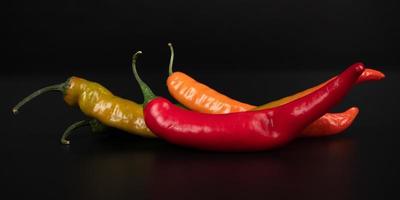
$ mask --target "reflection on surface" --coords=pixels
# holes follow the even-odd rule
[[[352,180],[354,168],[354,144],[351,138],[325,138],[323,139],[301,139],[281,149],[275,151],[252,153],[220,153],[196,151],[177,147],[162,143],[158,146],[145,148],[129,147],[118,147],[115,153],[89,155],[87,158],[83,158],[79,166],[84,166],[79,169],[79,180],[75,189],[83,196],[89,198],[116,198],[122,196],[140,194],[141,198],[160,199],[167,197],[178,197],[182,199],[202,199],[209,198],[211,194],[213,198],[267,198],[271,197],[280,198],[296,198],[311,195],[320,198],[331,196],[335,199],[351,199],[351,192],[354,184]]]
[[[352,162],[354,154],[352,140],[331,140],[316,141],[306,140],[285,149],[272,152],[237,154],[222,154],[200,153],[195,154],[181,153],[161,154],[156,157],[151,179],[152,197],[158,199],[171,194],[177,194],[184,199],[193,198],[195,191],[197,199],[203,199],[212,194],[214,198],[267,198],[273,196],[280,198],[291,198],[313,193],[322,197],[327,194],[335,193],[337,199],[349,198],[351,186]],[[314,188],[325,188],[316,192]]]

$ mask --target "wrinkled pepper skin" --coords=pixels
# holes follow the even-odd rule
[[[174,144],[200,149],[218,151],[256,151],[272,149],[283,145],[298,137],[304,128],[323,115],[332,107],[338,103],[351,88],[361,74],[365,70],[363,63],[358,63],[351,66],[331,81],[310,94],[284,105],[265,110],[238,112],[240,113],[218,114],[220,115],[200,113],[184,110],[174,105],[166,99],[159,97],[152,100],[145,104],[144,113],[145,121],[148,127],[158,136]]]
[[[131,101],[115,96],[107,89],[100,84],[76,77],[71,77],[64,83],[52,85],[42,88],[32,93],[20,101],[12,110],[14,114],[18,113],[20,108],[28,102],[37,97],[45,93],[52,91],[62,92],[66,103],[71,106],[78,106],[83,113],[91,118],[90,120],[83,120],[75,123],[68,127],[61,138],[61,144],[70,144],[69,140],[67,139],[74,129],[85,126],[91,126],[93,132],[102,132],[107,126],[116,128],[137,135],[145,137],[156,137],[147,127],[145,124],[143,114],[143,106]]]
[[[256,106],[240,102],[222,94],[195,80],[189,76],[181,72],[175,72],[170,74],[167,80],[167,84],[169,92],[176,100],[186,106],[186,107],[199,112],[219,114],[228,113],[241,112],[251,110],[259,110],[276,107],[288,103],[304,96],[318,89],[336,77],[334,77],[323,83],[295,94],[260,106]],[[304,129],[302,133],[303,136],[308,137],[327,136],[341,133],[349,127],[357,116],[358,112],[348,112],[359,108],[354,107],[343,113],[327,113]],[[366,69],[357,80],[356,84],[371,81],[380,80],[384,78],[384,74],[379,71],[371,69]]]
[[[94,82],[92,82],[76,77],[71,77],[65,91],[64,99],[66,103],[72,106],[79,105],[79,107],[84,114],[98,120],[103,124],[112,127],[137,135],[145,137],[156,137],[147,127],[144,121],[143,114],[143,107],[137,103],[115,96],[108,90],[99,84]]]
[[[198,82],[189,76],[181,72],[175,72],[169,76],[167,80],[167,85],[170,95],[175,99],[186,107],[192,110],[203,113],[218,114],[232,113],[237,112],[241,112],[251,110],[255,108],[255,106],[232,99],[226,95],[222,95],[208,86]]]

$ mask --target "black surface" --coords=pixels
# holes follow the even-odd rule
[[[0,149],[2,161],[0,165],[1,199],[8,199],[249,199],[390,199],[398,199],[399,162],[398,158],[399,90],[400,45],[399,0],[348,0],[254,1],[230,0],[189,2],[173,0],[169,1],[102,0],[90,1],[33,1],[24,0],[2,2],[2,49],[6,51],[2,55],[0,73],[1,132]],[[77,130],[70,146],[59,145],[60,135],[69,124],[85,118],[78,109],[67,107],[59,94],[44,95],[23,108],[19,116],[12,116],[11,107],[23,97],[38,88],[63,81],[73,75],[100,82],[117,95],[140,102],[142,98],[131,73],[130,60],[134,51],[141,50],[145,53],[140,59],[140,72],[157,94],[169,97],[165,85],[169,55],[167,42],[173,42],[176,50],[176,68],[236,99],[253,104],[260,104],[288,95],[326,80],[354,62],[363,61],[367,66],[382,70],[388,77],[384,81],[357,86],[335,111],[340,111],[357,104],[362,111],[353,126],[342,135],[326,138],[297,140],[281,149],[255,153],[217,153],[197,151],[174,146],[158,140],[145,140],[113,129],[102,135],[91,135],[88,129]]]
[[[361,112],[355,123],[342,135],[316,139],[299,139],[282,148],[270,151],[251,153],[224,153],[206,152],[177,147],[158,140],[142,139],[113,129],[102,135],[91,135],[89,129],[78,130],[72,138],[71,146],[59,145],[60,135],[69,124],[85,118],[76,108],[70,108],[65,105],[60,94],[47,94],[26,105],[16,117],[11,114],[11,107],[24,96],[36,89],[49,84],[63,81],[68,76],[61,74],[21,74],[1,77],[2,132],[1,143],[2,162],[1,167],[2,194],[10,199],[29,198],[72,199],[203,199],[208,198],[249,199],[355,199],[397,197],[397,181],[400,177],[398,154],[399,150],[398,117],[398,97],[400,72],[381,68],[387,75],[387,80],[357,86],[336,110],[340,111],[350,106],[359,105]],[[188,70],[192,76],[237,99],[256,104],[260,104],[311,86],[336,74],[339,70],[323,71],[294,71],[290,70],[274,71],[227,71],[214,66],[212,70]],[[78,74],[92,80],[101,82],[118,95],[141,102],[141,97],[138,88],[131,75],[127,73],[97,71]],[[165,95],[166,89],[158,73],[147,70],[141,70],[142,76],[155,88],[157,93]]]

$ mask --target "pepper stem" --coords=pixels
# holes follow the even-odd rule
[[[64,144],[70,144],[70,140],[68,139],[75,129],[82,127],[88,126],[90,125],[90,121],[88,120],[81,120],[83,121],[79,121],[69,126],[64,132],[61,138],[61,143]]]
[[[169,70],[169,74],[170,76],[173,72],[173,67],[174,55],[174,51],[173,47],[171,43],[168,43],[168,45],[170,49],[171,54],[170,57]]]
[[[40,95],[44,93],[46,93],[50,91],[59,91],[64,92],[65,90],[66,83],[60,83],[62,84],[57,84],[48,86],[38,90],[34,92],[28,96],[26,97],[22,100],[15,106],[14,106],[12,110],[13,114],[17,114],[20,108],[28,102]]]
[[[152,91],[148,85],[141,79],[137,72],[136,65],[136,61],[139,55],[143,53],[140,50],[133,55],[132,63],[132,67],[135,78],[139,85],[143,94],[144,98],[144,105],[148,103],[150,101],[156,97],[156,96]]]
[[[75,130],[82,127],[91,126],[91,129],[93,133],[99,133],[104,131],[107,127],[97,120],[95,119],[91,119],[89,120],[85,120],[79,121],[69,126],[64,132],[60,140],[62,144],[68,145],[69,143],[70,145],[70,141],[68,138],[70,137],[74,130]]]

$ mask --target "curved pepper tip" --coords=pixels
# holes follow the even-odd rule
[[[371,78],[371,79],[378,80],[385,78],[385,74],[380,71],[372,69],[366,69],[366,73],[367,71],[369,76],[370,74]]]
[[[348,114],[349,114],[353,116],[354,116],[351,121],[353,121],[358,114],[359,112],[359,108],[357,107],[352,107],[350,108],[346,111],[343,113]]]
[[[344,114],[348,116],[348,119],[343,121],[341,125],[342,125],[341,129],[338,129],[336,133],[337,134],[341,133],[352,125],[354,120],[355,120],[359,113],[359,108],[357,107],[351,107],[342,114]]]
[[[318,120],[314,122],[302,131],[301,137],[317,137],[337,135],[344,132],[347,129],[353,124],[353,122],[356,118],[359,112],[359,108],[357,107],[352,107],[341,113],[327,113]]]
[[[359,83],[372,81],[376,81],[381,80],[385,78],[385,74],[380,71],[368,68],[366,68],[357,81],[357,85]]]
[[[343,132],[347,129],[352,125],[354,120],[355,120],[359,113],[359,108],[357,107],[351,107],[343,113],[343,114],[347,116],[347,119],[339,122],[341,126],[337,130],[332,132],[332,135],[337,134],[339,134]]]

